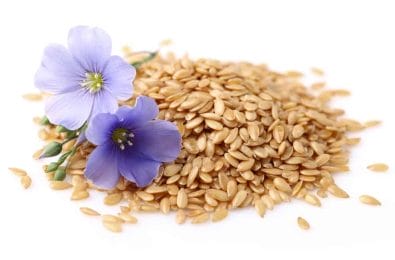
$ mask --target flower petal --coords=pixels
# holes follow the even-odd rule
[[[89,155],[87,164],[85,172],[85,176],[90,180],[96,185],[102,188],[111,189],[115,187],[119,181],[120,175],[118,171],[117,162],[117,153],[114,147],[109,143],[107,143],[96,147],[93,152]]]
[[[132,151],[126,151],[120,155],[118,159],[118,164],[119,170],[122,176],[123,176],[128,180],[135,183],[139,187],[144,187],[150,184],[155,178],[159,172],[160,162],[155,161],[145,158],[141,155]]]
[[[121,100],[125,100],[129,99],[132,95],[133,91],[133,87],[132,82],[135,78],[136,72],[135,68],[122,59],[121,57],[117,56],[111,56],[106,65],[103,71],[103,76],[106,88],[116,97]]]
[[[53,44],[45,48],[41,65],[35,76],[35,86],[45,92],[55,94],[64,93],[76,90],[80,87],[80,83],[83,79],[85,71],[78,62],[74,59],[70,53],[63,45]]]
[[[136,101],[136,103],[134,107],[123,106],[119,108],[116,114],[120,120],[122,120],[125,127],[131,128],[135,128],[143,125],[147,122],[153,119],[158,115],[159,111],[158,107],[154,100],[155,99],[150,98],[146,96],[139,96]]]
[[[79,90],[71,92],[55,95],[49,98],[46,103],[45,110],[47,116],[50,122],[56,125],[61,125],[71,130],[75,130],[81,127],[88,118],[91,112],[92,107],[93,103],[93,96],[89,92],[84,89],[79,89]]]
[[[163,162],[170,162],[176,159],[180,152],[181,148],[181,136],[176,126],[172,123],[167,121],[160,120],[156,120],[147,123],[142,127],[134,130],[133,132],[135,136],[133,140],[133,148],[140,153],[144,154],[147,158],[158,161]]]
[[[104,89],[94,94],[94,99],[92,111],[90,117],[92,120],[97,114],[104,113],[115,113],[118,107],[118,103],[115,97],[108,91]]]
[[[100,145],[106,142],[107,141],[111,140],[111,136],[112,132],[116,127],[119,122],[118,118],[113,114],[107,113],[100,113],[102,114],[97,114],[91,121],[86,131],[86,138],[92,143],[96,145]]]
[[[77,59],[84,69],[90,72],[101,72],[110,56],[111,52],[112,45],[110,36],[103,30],[99,28],[95,27],[82,26],[78,26],[73,28],[69,31],[68,42],[68,46],[72,55]]]

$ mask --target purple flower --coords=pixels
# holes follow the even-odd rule
[[[118,100],[126,100],[130,98],[132,94],[132,82],[136,73],[134,67],[125,62],[120,56],[111,56],[111,50],[112,44],[109,36],[103,29],[80,26],[71,29],[68,36],[68,49],[61,45],[57,44],[52,44],[45,49],[41,65],[35,76],[35,83],[36,87],[45,92],[55,94],[47,101],[45,109],[46,114],[51,123],[63,126],[71,130],[79,129],[89,118],[93,118],[96,114],[109,112],[114,113],[118,107]]]
[[[161,162],[170,162],[176,159],[181,149],[181,137],[176,126],[171,122],[160,120],[154,120],[159,112],[156,104],[154,100],[148,97],[141,96],[136,99],[136,105],[133,107],[124,106],[119,108],[115,114],[105,113],[99,114],[95,116],[89,125],[86,131],[86,136],[89,141],[97,146],[93,152],[89,156],[85,173],[86,177],[99,187],[110,189],[116,186],[121,175],[128,180],[134,183],[139,187],[144,187],[151,183],[157,175]]]

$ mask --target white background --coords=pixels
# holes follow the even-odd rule
[[[0,144],[0,259],[122,259],[206,259],[214,257],[225,259],[247,258],[262,259],[302,258],[307,259],[364,258],[394,259],[395,225],[394,99],[395,75],[395,9],[389,1],[156,1],[26,1],[0,1],[0,111],[1,115]],[[173,47],[180,54],[187,52],[193,57],[208,57],[231,60],[246,60],[266,63],[276,70],[296,69],[307,71],[312,65],[325,69],[330,86],[334,88],[346,88],[354,92],[350,98],[339,98],[334,104],[346,109],[348,116],[361,120],[380,119],[385,122],[382,126],[356,135],[363,138],[362,143],[352,151],[351,173],[336,175],[336,180],[352,197],[347,200],[329,198],[323,201],[322,209],[298,202],[280,205],[261,220],[251,208],[231,213],[227,220],[220,223],[195,226],[188,224],[181,226],[175,224],[173,215],[145,214],[139,216],[139,224],[126,227],[122,234],[113,234],[102,229],[100,220],[83,216],[77,209],[81,206],[91,206],[107,212],[115,212],[113,208],[103,208],[100,197],[77,203],[69,201],[69,191],[55,192],[49,189],[47,181],[38,164],[31,159],[31,155],[40,145],[31,117],[43,113],[43,103],[30,104],[21,98],[21,94],[34,91],[33,76],[39,64],[43,48],[50,42],[65,43],[69,27],[82,24],[102,27],[112,36],[114,53],[119,53],[123,44],[131,44],[137,49],[156,49],[161,39],[170,38],[176,43]],[[33,179],[33,186],[27,191],[22,190],[18,178],[8,173],[8,166],[19,166],[28,170]],[[358,196],[363,193],[372,194],[382,201],[383,207],[375,208],[359,203]],[[373,173],[366,170],[366,165],[381,161],[391,166],[389,173]],[[296,218],[300,215],[309,220],[312,227],[307,233],[296,226]]]

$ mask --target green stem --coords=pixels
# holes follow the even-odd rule
[[[70,152],[71,153],[67,156],[70,158],[74,156],[73,155],[76,153],[77,147],[78,146],[74,146]],[[68,160],[66,166],[66,170],[68,168],[70,164],[70,160]]]
[[[67,143],[77,138],[79,136],[77,134],[73,135],[73,136],[68,138],[61,143],[62,146]]]

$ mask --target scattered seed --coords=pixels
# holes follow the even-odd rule
[[[381,124],[381,121],[377,120],[371,120],[373,121],[368,121],[364,123],[364,126],[368,128],[369,127],[373,127]]]
[[[118,233],[122,231],[122,224],[118,222],[110,222],[104,221],[102,222],[104,227],[108,230],[115,233]]]
[[[369,195],[361,195],[359,198],[360,201],[365,204],[376,206],[380,206],[381,204],[381,202],[375,198]]]
[[[124,213],[119,213],[119,217],[125,222],[131,224],[136,224],[138,222],[137,218],[133,216],[128,213],[126,213],[122,212]]]
[[[101,216],[103,217],[102,218],[103,222],[121,223],[125,222],[119,217],[114,215],[106,214]]]
[[[89,197],[89,193],[85,190],[80,190],[82,191],[76,191],[72,193],[71,200],[81,200],[85,199]]]
[[[349,198],[349,196],[346,192],[336,185],[333,184],[328,187],[328,191],[333,195],[339,198]]]
[[[69,183],[64,181],[51,181],[50,183],[50,187],[55,190],[62,190],[71,188],[73,186]]]
[[[113,193],[115,194],[110,194],[105,197],[104,200],[104,204],[109,205],[115,205],[119,203],[122,199],[123,197],[121,193]]]
[[[80,210],[83,214],[91,216],[101,216],[99,215],[101,214],[96,211],[88,207],[81,207]]]
[[[151,194],[144,191],[137,191],[136,193],[138,197],[145,201],[150,201],[154,200],[154,195]]]
[[[311,70],[312,73],[318,76],[324,76],[325,73],[324,72],[322,69],[316,67],[312,67]]]
[[[9,170],[14,174],[17,176],[18,176],[22,177],[27,175],[27,172],[25,170],[18,168],[13,167],[9,167]]]
[[[301,229],[306,230],[310,229],[310,223],[309,225],[308,221],[301,217],[298,217],[297,220],[298,225]]]
[[[370,170],[376,172],[385,172],[389,169],[388,165],[387,165],[383,163],[375,163],[377,164],[372,164],[367,167]]]
[[[42,99],[42,95],[38,93],[29,93],[22,95],[23,98],[30,101],[41,101]]]
[[[319,208],[321,205],[321,201],[320,203],[319,197],[318,199],[315,195],[311,194],[306,194],[304,198],[306,202],[314,206],[318,206]]]
[[[26,189],[29,188],[31,186],[32,180],[29,176],[22,176],[21,179],[21,184],[25,190]]]

